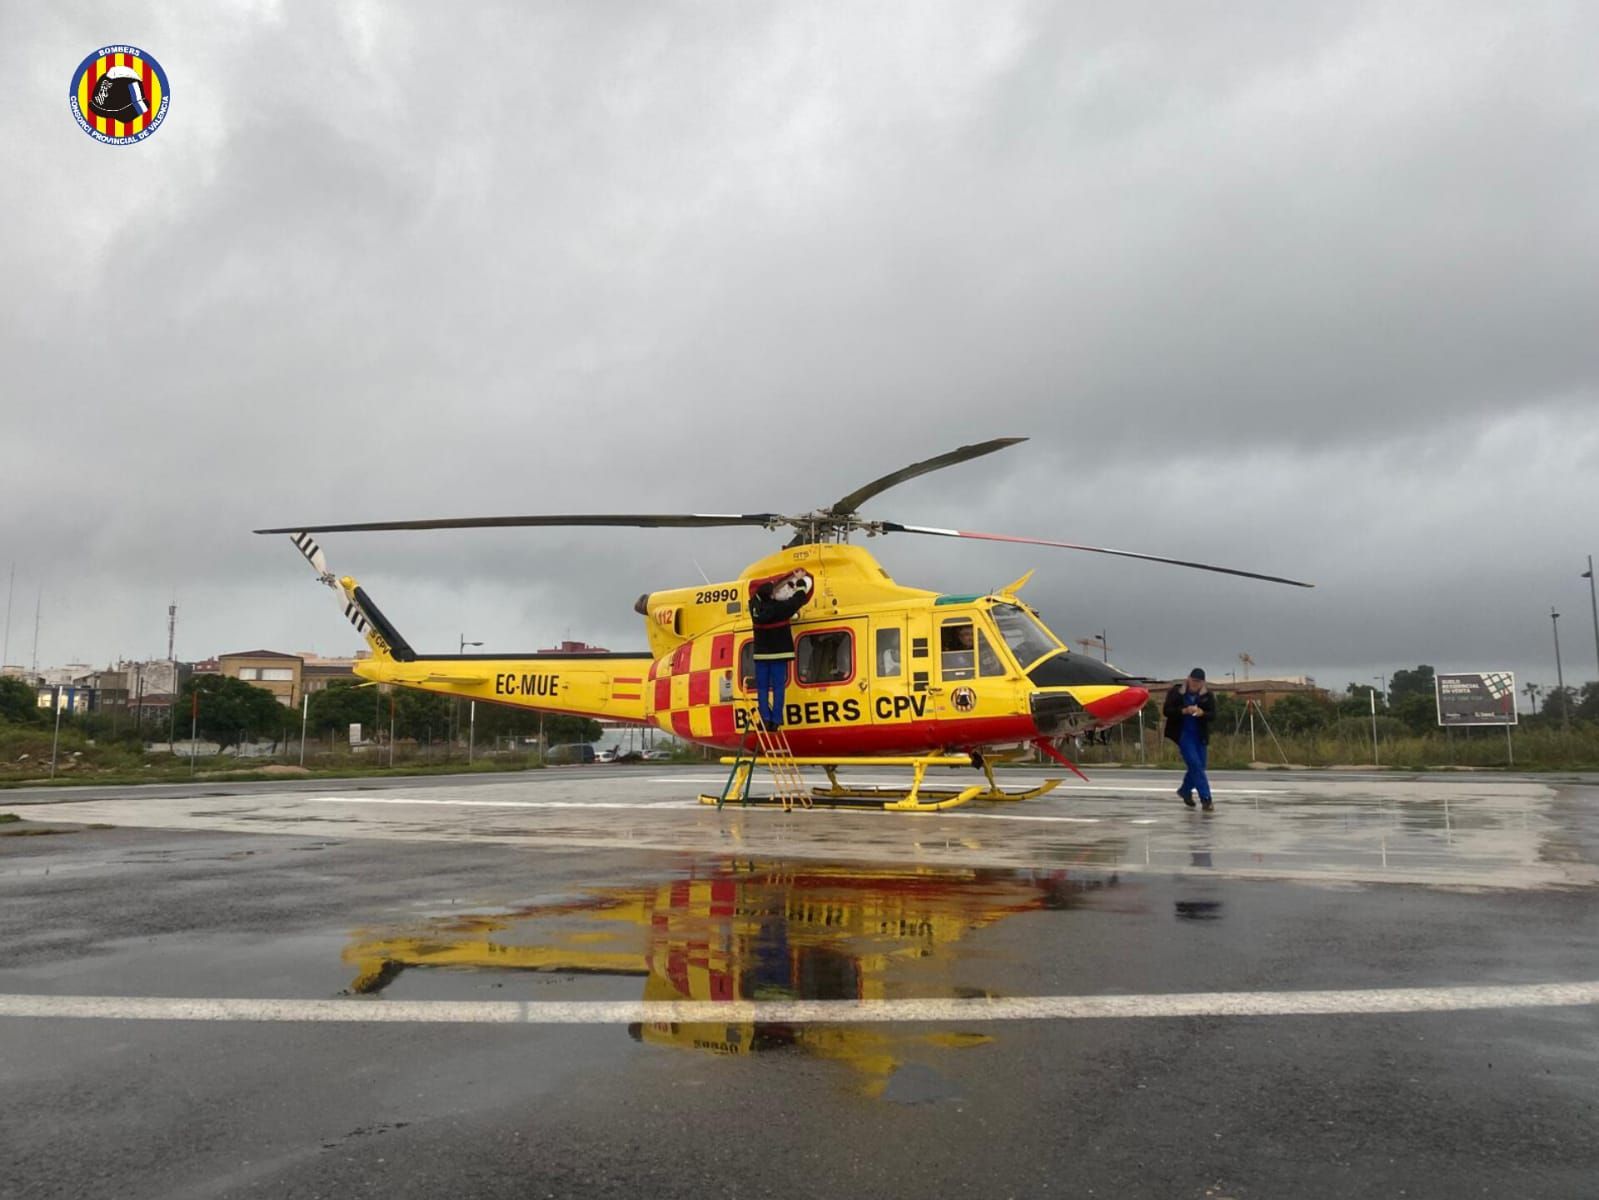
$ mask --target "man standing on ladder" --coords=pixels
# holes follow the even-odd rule
[[[1215,714],[1215,700],[1208,690],[1204,669],[1195,667],[1184,682],[1172,685],[1162,706],[1165,719],[1164,736],[1177,743],[1186,771],[1177,793],[1187,807],[1195,807],[1194,795],[1197,790],[1200,807],[1207,813],[1213,811],[1212,795],[1207,773],[1207,757],[1210,726]]]
[[[759,722],[765,731],[775,731],[782,726],[789,664],[796,657],[790,621],[813,595],[813,579],[807,571],[798,569],[785,575],[752,584],[750,610],[754,632],[753,651]]]

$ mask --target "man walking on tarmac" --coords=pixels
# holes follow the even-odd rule
[[[1164,736],[1177,743],[1186,771],[1177,793],[1187,807],[1195,807],[1194,793],[1198,795],[1200,807],[1207,813],[1213,811],[1212,795],[1207,773],[1207,757],[1210,726],[1215,714],[1215,700],[1208,690],[1204,669],[1195,667],[1183,683],[1173,684],[1165,699],[1162,712],[1165,718]]]
[[[759,720],[763,729],[774,732],[782,725],[789,663],[796,657],[790,621],[811,597],[814,583],[808,571],[798,569],[782,576],[758,582],[752,586],[750,609],[754,632],[753,651]]]

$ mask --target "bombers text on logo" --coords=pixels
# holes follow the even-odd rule
[[[164,71],[155,59],[137,47],[129,45],[106,45],[87,56],[74,72],[69,89],[69,108],[80,127],[96,140],[109,145],[125,145],[144,140],[162,124],[170,103],[170,88]]]

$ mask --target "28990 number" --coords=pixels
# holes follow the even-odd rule
[[[695,604],[721,603],[739,600],[739,589],[729,587],[697,591],[695,598]]]

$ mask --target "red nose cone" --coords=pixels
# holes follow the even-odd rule
[[[1111,724],[1133,716],[1147,701],[1150,695],[1146,688],[1130,685],[1113,694],[1088,703],[1083,707],[1103,724]]]

